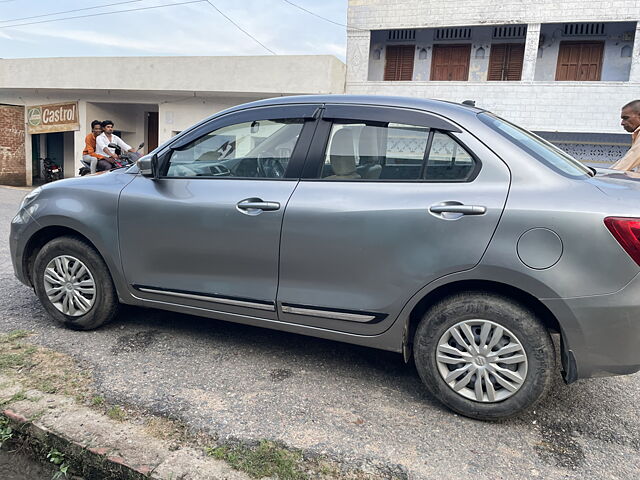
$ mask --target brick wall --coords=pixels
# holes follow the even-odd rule
[[[25,114],[24,107],[20,106],[0,105],[0,184],[8,185],[21,186],[26,185],[25,131]]]

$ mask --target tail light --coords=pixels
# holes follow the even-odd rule
[[[618,242],[631,258],[640,266],[640,218],[607,217],[603,220],[606,226]]]

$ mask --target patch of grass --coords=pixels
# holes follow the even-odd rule
[[[91,405],[94,406],[103,406],[105,402],[104,398],[103,397],[98,395],[91,398]]]
[[[121,421],[125,420],[126,416],[126,414],[123,409],[119,406],[117,405],[112,405],[106,412],[107,416],[112,419],[114,420]]]
[[[275,477],[281,480],[303,480],[309,478],[301,468],[303,458],[301,452],[286,449],[272,441],[262,440],[257,447],[249,447],[245,445],[227,445],[206,448],[205,451],[207,455],[220,460],[224,460],[233,468],[244,472],[253,478]]]

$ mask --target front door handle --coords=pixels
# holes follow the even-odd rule
[[[242,200],[236,204],[237,209],[242,213],[251,214],[255,215],[263,211],[274,211],[280,209],[280,203],[271,201],[262,201],[262,199],[256,198],[249,198],[251,199]]]
[[[473,205],[451,204],[440,204],[438,205],[434,205],[429,208],[430,212],[435,214],[450,213],[456,213],[464,215],[482,215],[486,213],[486,206]]]

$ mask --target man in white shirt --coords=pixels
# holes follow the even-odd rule
[[[124,152],[134,152],[134,149],[123,141],[117,135],[113,134],[114,123],[110,120],[106,120],[101,123],[103,133],[96,138],[96,153],[102,154],[106,156],[108,161],[112,164],[120,158],[116,153],[115,149],[108,146],[110,143],[115,144]]]
[[[617,162],[610,168],[619,170],[630,171],[640,166],[640,100],[635,100],[622,107],[621,118],[621,126],[628,132],[632,134],[632,145],[628,152]]]

